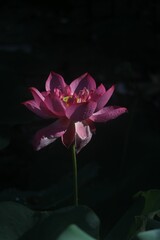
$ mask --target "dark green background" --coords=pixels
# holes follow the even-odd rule
[[[92,140],[77,156],[80,176],[80,202],[93,208],[102,220],[102,224],[107,222],[108,230],[125,211],[132,201],[133,194],[140,190],[147,190],[151,188],[159,188],[160,184],[159,177],[159,167],[160,155],[159,151],[160,135],[160,64],[159,59],[160,51],[159,36],[160,38],[159,25],[160,21],[159,14],[160,4],[153,1],[146,1],[104,0],[98,1],[90,0],[75,1],[71,0],[51,1],[5,1],[0,2],[0,81],[1,85],[0,104],[0,188],[2,195],[1,199],[16,198],[17,191],[29,194],[25,199],[26,202],[36,208],[41,200],[32,196],[44,191],[56,186],[59,192],[58,198],[61,202],[54,206],[62,206],[72,202],[72,190],[70,186],[72,169],[70,151],[65,148],[59,140],[40,152],[34,152],[30,143],[34,132],[44,124],[40,119],[26,109],[21,103],[31,98],[28,87],[33,86],[40,90],[44,89],[45,81],[51,70],[57,72],[63,76],[68,83],[85,72],[89,72],[100,85],[101,81],[108,89],[114,83],[116,87],[115,93],[108,104],[128,107],[128,113],[111,122],[96,125],[97,131]],[[42,205],[42,209],[48,204],[46,199]],[[67,177],[69,180],[68,185],[65,185]],[[13,198],[11,191],[15,191],[15,194]],[[113,207],[116,211],[113,216]]]

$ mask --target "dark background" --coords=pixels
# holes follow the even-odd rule
[[[115,120],[104,124],[96,124],[97,130],[91,142],[78,154],[80,203],[88,205],[93,208],[100,217],[103,225],[109,229],[123,214],[132,202],[132,197],[137,191],[160,187],[159,175],[159,167],[160,155],[159,151],[160,135],[160,63],[159,59],[160,51],[160,13],[160,4],[150,0],[146,1],[136,0],[132,1],[120,0],[88,0],[76,1],[70,0],[48,1],[14,1],[7,0],[0,3],[0,77],[1,81],[0,110],[0,200],[12,199],[29,205],[34,208],[57,208],[72,203],[72,170],[71,153],[63,146],[59,140],[39,152],[34,152],[30,143],[32,137],[35,131],[43,125],[42,121],[26,109],[21,103],[31,98],[28,87],[33,86],[40,90],[44,90],[44,84],[51,70],[61,74],[68,83],[87,71],[95,78],[97,85],[102,82],[107,88],[115,83],[116,89],[109,103],[113,105],[124,106],[128,108],[128,112]]]

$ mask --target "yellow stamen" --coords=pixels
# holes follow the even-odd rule
[[[76,101],[77,103],[81,103],[81,98],[77,98]]]
[[[64,98],[63,96],[63,101],[67,103],[69,98],[71,98],[71,96],[65,96]]]

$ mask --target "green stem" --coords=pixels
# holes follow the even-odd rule
[[[77,164],[76,153],[75,144],[73,144],[72,147],[72,152],[73,168],[73,176],[74,174],[73,182],[74,186],[73,184],[74,188],[74,202],[75,206],[78,206],[78,188],[77,173]]]

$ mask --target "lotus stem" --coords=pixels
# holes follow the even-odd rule
[[[78,206],[78,187],[77,172],[77,166],[76,151],[75,144],[73,144],[72,147],[72,152],[73,168],[73,179],[74,195],[74,202],[75,206]]]

